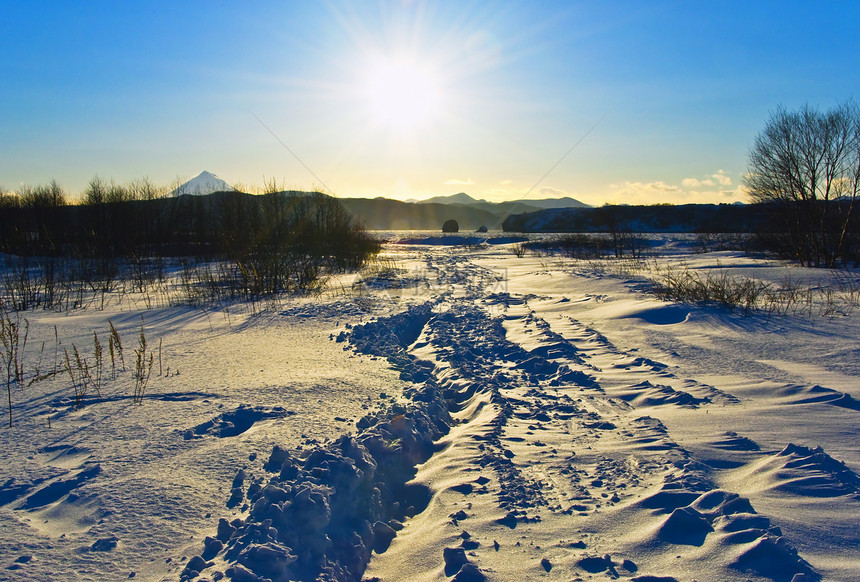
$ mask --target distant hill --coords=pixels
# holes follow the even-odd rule
[[[192,195],[205,195],[217,192],[233,191],[234,189],[226,182],[214,174],[204,170],[199,175],[176,188],[169,195],[174,197],[187,194]]]
[[[618,206],[605,206],[597,208],[546,209],[510,215],[503,223],[503,230],[513,232],[609,232],[613,231],[640,232],[755,232],[765,229],[766,209],[760,205],[696,204],[684,205]]]
[[[383,198],[339,198],[340,202],[368,229],[377,230],[441,230],[442,224],[449,219],[457,220],[461,230],[475,230],[482,226],[498,230],[507,215],[501,216],[480,208],[463,205],[451,205],[436,203],[412,203]]]
[[[446,196],[435,196],[425,200],[413,201],[419,204],[438,203],[445,204],[473,205],[482,207],[493,206],[518,205],[539,209],[546,208],[582,208],[590,206],[570,197],[541,199],[522,199],[510,201],[498,202],[490,202],[484,199],[476,199],[465,193],[462,192],[457,194]]]
[[[434,230],[441,229],[442,224],[449,219],[457,220],[461,230],[474,230],[482,226],[492,229],[501,229],[504,221],[511,214],[532,212],[547,208],[583,208],[588,206],[572,198],[510,201],[496,203],[475,199],[464,192],[448,196],[437,196],[421,201],[410,201],[404,202],[381,197],[372,199],[364,198],[340,198],[341,202],[369,229],[378,230]]]
[[[588,208],[591,206],[570,197],[564,197],[562,198],[555,198],[532,200],[525,199],[520,202],[546,209],[555,208]]]
[[[467,205],[479,202],[487,202],[484,200],[477,200],[465,193],[461,193],[445,196],[436,196],[423,200],[417,200],[414,202],[421,204],[431,204],[435,203],[442,204],[460,204]]]

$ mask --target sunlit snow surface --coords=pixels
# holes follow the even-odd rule
[[[324,294],[253,307],[144,309],[144,301],[64,313],[28,311],[29,333],[25,353],[27,374],[63,367],[64,350],[92,358],[94,330],[104,346],[106,364],[99,396],[92,388],[78,409],[67,372],[25,386],[12,385],[13,425],[0,435],[0,580],[177,580],[197,565],[201,579],[263,571],[282,564],[282,580],[297,575],[315,549],[285,546],[289,528],[308,532],[305,539],[338,539],[330,525],[283,522],[254,542],[247,535],[261,527],[276,498],[283,491],[329,485],[328,522],[368,513],[337,496],[346,482],[324,470],[315,451],[343,451],[376,466],[379,479],[396,479],[378,460],[409,469],[410,486],[382,483],[383,495],[406,496],[413,508],[383,503],[372,510],[383,517],[351,539],[374,550],[364,577],[385,580],[489,579],[504,580],[661,576],[684,580],[790,580],[799,573],[828,580],[854,580],[860,568],[860,451],[857,447],[860,401],[860,316],[846,303],[840,313],[743,314],[712,306],[672,304],[650,296],[645,276],[668,264],[699,270],[715,267],[777,283],[787,278],[818,286],[857,275],[806,270],[731,252],[691,254],[684,243],[667,244],[639,270],[614,262],[586,262],[549,256],[515,256],[512,241],[422,244],[421,235],[410,235],[404,244],[388,243],[381,261],[361,273],[338,276]],[[155,360],[142,403],[134,404],[134,361],[141,325]],[[112,371],[107,353],[109,318],[124,341],[125,370]],[[431,430],[436,442],[419,455],[421,417],[446,423]],[[260,547],[297,558],[265,559]],[[276,445],[289,456],[270,463]],[[365,504],[360,487],[349,500]],[[236,530],[218,532],[223,519]],[[329,444],[346,433],[357,438]]]

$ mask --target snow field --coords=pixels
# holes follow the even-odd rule
[[[142,313],[151,345],[162,339],[171,374],[153,377],[142,406],[131,403],[128,376],[74,409],[65,380],[38,382],[15,394],[16,425],[4,434],[5,474],[0,474],[0,568],[9,580],[65,579],[233,580],[492,580],[618,578],[634,580],[853,580],[860,568],[857,540],[860,454],[856,449],[860,367],[858,315],[744,315],[711,306],[666,303],[651,296],[641,273],[552,257],[516,256],[504,245],[469,247],[389,244],[384,265],[352,279],[341,277],[330,295],[296,300],[257,314],[204,315],[198,310],[167,309]],[[107,316],[133,344],[141,313],[80,311],[70,314],[30,313],[33,345],[51,344],[55,323],[65,346],[106,328]],[[723,252],[690,256],[674,250],[664,261],[740,270],[765,280],[816,276],[826,286],[827,275]]]

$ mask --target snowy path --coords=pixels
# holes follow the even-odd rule
[[[661,421],[640,411],[644,408],[681,406],[685,411],[740,406],[738,397],[696,379],[677,377],[666,364],[624,352],[602,335],[563,313],[567,299],[502,296],[474,296],[474,287],[440,308],[409,353],[434,364],[434,377],[447,396],[453,392],[461,410],[452,415],[461,422],[449,447],[419,468],[416,479],[436,493],[423,518],[410,522],[384,555],[372,559],[367,575],[387,579],[434,580],[457,569],[439,558],[459,547],[491,579],[566,579],[585,572],[630,576],[694,573],[697,580],[747,579],[751,574],[787,581],[795,574],[814,571],[797,553],[775,522],[721,482],[743,485],[729,468],[748,466],[752,457],[771,469],[769,488],[791,488],[790,483],[812,482],[815,490],[799,490],[801,494],[842,498],[846,511],[856,510],[857,478],[822,453],[798,446],[762,454],[756,442],[727,430],[699,456],[677,444]],[[851,524],[828,540],[849,548],[858,539]],[[855,553],[845,571],[857,564]]]

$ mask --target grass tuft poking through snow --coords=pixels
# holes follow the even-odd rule
[[[142,323],[138,337],[138,348],[134,350],[135,354],[134,387],[134,403],[141,404],[151,375],[154,360],[154,356],[152,352],[147,353],[147,342],[143,325]]]
[[[738,309],[745,313],[756,311],[782,315],[791,313],[797,315],[833,317],[837,315],[850,315],[860,303],[860,287],[847,277],[834,277],[835,283],[831,286],[825,287],[806,285],[787,279],[778,284],[744,276],[732,275],[722,269],[710,269],[704,272],[681,268],[667,267],[659,270],[653,292],[661,299],[686,303],[714,304],[732,310]]]
[[[12,401],[12,386],[13,382],[20,385],[23,381],[23,355],[29,334],[29,323],[27,319],[23,318],[23,340],[22,336],[22,327],[20,314],[16,312],[14,320],[9,312],[5,310],[0,302],[0,339],[3,345],[2,355],[5,372],[5,380],[7,391],[9,411],[9,426],[11,427],[13,422]]]

